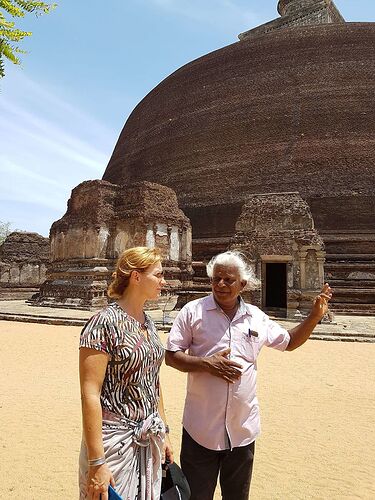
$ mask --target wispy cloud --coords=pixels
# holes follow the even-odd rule
[[[239,3],[232,0],[145,0],[164,10],[196,21],[214,26],[220,30],[233,28],[238,30],[245,29],[249,29],[254,26],[259,22],[259,18],[255,11],[244,6]]]
[[[41,175],[34,172],[3,157],[3,155],[0,155],[0,172],[3,172],[5,174],[10,173],[16,176],[21,176],[30,181],[36,181],[41,184],[46,184],[52,186],[60,186],[59,182],[44,175]]]
[[[56,217],[56,212],[63,215],[72,188],[84,180],[96,178],[101,178],[109,158],[117,132],[110,130],[63,99],[54,94],[48,86],[31,80],[18,71],[6,77],[11,80],[11,85],[4,85],[0,94],[0,181],[1,220],[13,220],[18,227],[27,230],[40,230],[44,235],[48,233],[49,226]],[[46,218],[47,227],[40,228],[35,220],[35,227],[23,227],[21,213],[14,217],[14,205],[22,202],[26,208],[31,204],[36,206],[38,212],[51,210],[51,219]],[[24,214],[24,218],[29,221],[28,214]]]
[[[13,103],[6,103],[0,103],[0,110],[3,116],[6,116],[6,121],[0,117],[0,127],[5,131],[6,129],[17,137],[24,136],[25,142],[32,141],[46,152],[64,157],[69,161],[81,164],[82,166],[92,168],[95,172],[100,173],[106,160],[106,156],[94,146],[90,145],[79,138],[70,134],[63,128],[62,124],[56,125],[54,121],[44,118],[23,110]]]

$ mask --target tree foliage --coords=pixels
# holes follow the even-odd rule
[[[26,37],[31,36],[31,32],[18,29],[15,22],[8,19],[5,17],[19,18],[24,17],[26,13],[33,13],[37,15],[50,12],[57,4],[48,4],[44,2],[32,0],[0,0],[0,78],[4,76],[4,58],[6,58],[15,64],[21,64],[17,54],[26,53],[18,47],[18,43]]]
[[[0,246],[6,238],[13,230],[11,229],[12,223],[7,221],[1,221],[0,219]]]

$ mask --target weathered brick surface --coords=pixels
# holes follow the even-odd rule
[[[314,227],[314,223],[311,212],[307,204],[298,193],[271,193],[266,195],[250,195],[242,210],[241,214],[236,223],[236,232],[231,244],[232,248],[240,249],[248,258],[258,279],[262,282],[263,302],[265,293],[265,266],[267,262],[282,262],[287,265],[287,279],[286,290],[288,315],[293,316],[297,310],[310,309],[311,303],[309,299],[318,293],[322,286],[324,276],[323,267],[325,256],[323,240]],[[255,293],[253,299],[259,306],[263,306],[262,299],[259,293]]]
[[[373,84],[375,73],[375,23],[346,23],[332,0],[279,0],[278,7],[281,17],[240,35],[241,41],[211,53],[182,67],[158,85],[134,110],[124,127],[103,178],[117,184],[137,180],[158,181],[176,191],[181,208],[191,219],[193,230],[193,252],[195,260],[206,260],[213,254],[229,247],[236,232],[236,222],[253,195],[297,191],[310,208],[316,229],[330,244],[326,276],[341,285],[346,285],[348,298],[352,289],[357,289],[362,275],[361,289],[370,288],[363,296],[364,306],[371,310],[373,253],[370,242],[363,238],[349,244],[330,236],[337,231],[344,235],[373,233],[375,229],[375,168],[375,149],[373,112],[375,103]],[[272,234],[272,243],[281,253],[281,234]],[[353,261],[350,253],[353,249],[357,255]],[[296,294],[295,301],[303,300]],[[366,266],[372,267],[370,275]]]
[[[46,270],[50,257],[50,250],[49,239],[42,236],[36,233],[24,232],[13,232],[8,236],[0,247],[0,298],[4,300],[22,298],[29,298],[35,292],[37,287],[45,280]]]
[[[309,203],[318,228],[354,229],[358,223],[362,229],[375,229],[373,186],[375,182],[375,144],[373,128],[375,57],[375,24],[346,23],[283,29],[225,47],[184,66],[158,85],[135,109],[125,125],[103,178],[118,184],[136,180],[157,181],[174,189],[182,209],[192,217],[194,238],[205,237],[208,230],[211,236],[227,236],[233,228],[239,205],[244,203],[248,194],[288,191],[298,191]],[[225,206],[221,225],[214,206]]]
[[[26,232],[12,232],[0,246],[0,261],[8,263],[16,263],[20,262],[25,263],[47,263],[49,260],[49,239],[42,236],[36,233]]]
[[[97,180],[83,182],[72,191],[66,214],[52,225],[50,233],[51,243],[51,265],[48,270],[47,277],[36,300],[39,305],[61,307],[94,309],[107,303],[106,291],[117,258],[125,249],[136,246],[158,246],[162,252],[166,277],[172,289],[178,287],[191,277],[191,229],[189,220],[179,208],[176,195],[170,188],[149,182],[138,182],[125,186],[114,185],[106,181]]]
[[[332,0],[280,0],[278,4],[278,11],[282,17],[276,19],[243,33],[239,34],[239,39],[243,40],[256,37],[264,33],[269,33],[273,31],[292,27],[303,26],[307,26],[319,24],[342,23],[345,21]]]

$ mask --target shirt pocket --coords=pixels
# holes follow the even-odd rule
[[[239,332],[236,339],[236,350],[242,358],[251,363],[255,363],[259,353],[260,347],[259,336],[254,335],[247,331],[245,332]]]

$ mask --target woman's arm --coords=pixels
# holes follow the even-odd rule
[[[174,459],[172,446],[170,441],[169,432],[169,428],[166,419],[162,391],[160,386],[160,397],[159,404],[158,408],[159,414],[165,425],[167,430],[165,437],[164,445],[163,450],[162,463],[163,463],[167,460],[168,462],[173,463]]]
[[[108,362],[108,354],[88,348],[80,348],[79,365],[81,392],[82,415],[83,429],[86,446],[87,447],[88,461],[92,460],[104,458],[104,451],[102,437],[102,410],[100,402],[100,398],[101,390]],[[89,500],[99,498],[101,493],[102,500],[107,500],[107,492],[109,483],[115,486],[113,477],[106,463],[95,466],[89,466],[87,483],[88,495]]]

